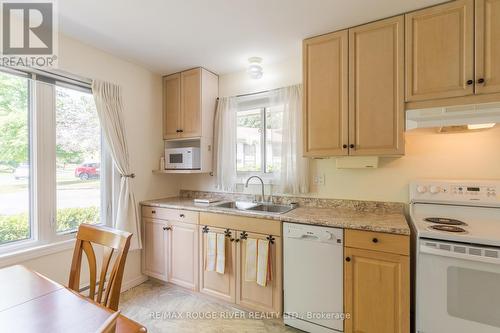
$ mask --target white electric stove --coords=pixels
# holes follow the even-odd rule
[[[410,183],[410,217],[416,236],[416,332],[421,333],[442,333],[446,332],[461,333],[479,332],[484,333],[500,333],[500,181],[449,181],[423,180]]]

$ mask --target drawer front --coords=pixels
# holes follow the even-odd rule
[[[155,207],[147,206],[142,206],[142,216],[145,217],[159,219],[176,221],[190,223],[194,224],[198,224],[199,214],[198,212],[184,210],[180,210],[164,208]]]
[[[272,220],[260,218],[237,216],[225,214],[207,213],[201,213],[200,218],[200,225],[204,225],[226,229],[226,228],[240,231],[244,231],[269,235],[281,236],[281,222],[276,220]]]
[[[345,230],[345,246],[354,248],[371,250],[405,255],[409,255],[409,251],[410,241],[409,236],[366,231],[352,230]]]

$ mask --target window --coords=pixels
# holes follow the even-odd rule
[[[237,155],[236,167],[237,173],[242,176],[248,173],[254,174],[259,173],[270,177],[280,173],[281,158],[282,128],[283,105],[268,105],[250,109],[239,109],[237,116],[237,131],[236,136],[237,144],[236,157]]]
[[[28,78],[5,74],[0,72],[0,246],[6,244],[31,238],[31,204],[30,195],[31,191],[30,144],[30,130],[31,126],[30,107],[30,84]]]
[[[111,168],[110,157],[102,140],[101,129],[93,98],[89,87],[73,84],[49,77],[28,73],[15,72],[11,73],[0,72],[0,254],[21,248],[52,243],[60,240],[69,239],[81,223],[101,224],[110,222],[111,202]]]

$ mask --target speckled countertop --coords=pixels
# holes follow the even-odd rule
[[[202,205],[193,203],[193,197],[208,197],[199,193],[183,191],[180,197],[176,197],[144,201],[140,204],[147,206],[215,213],[272,219],[287,222],[353,229],[406,235],[410,235],[410,230],[404,214],[404,204],[395,203],[370,202],[346,200],[336,200],[307,198],[273,197],[275,203],[287,203],[293,201],[298,201],[299,207],[284,214],[277,214],[221,208],[214,205],[229,200],[227,196],[219,198],[221,201],[208,205]],[[242,197],[235,198],[230,199],[238,200],[247,199]]]

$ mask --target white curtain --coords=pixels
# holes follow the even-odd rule
[[[309,159],[303,157],[303,131],[302,100],[302,85],[295,85],[278,89],[272,92],[271,102],[275,105],[283,105],[282,137],[281,156],[280,188],[282,193],[293,194],[303,194],[309,192]]]
[[[236,174],[236,121],[237,103],[235,97],[223,97],[219,98],[215,115],[214,154],[214,159],[216,182],[216,189],[224,191],[233,191]]]
[[[135,177],[131,170],[124,125],[122,117],[123,111],[123,107],[120,87],[114,84],[102,81],[94,80],[92,84],[92,90],[100,122],[104,135],[115,165],[121,176],[120,187],[116,212],[116,216],[114,220],[114,227],[118,229],[127,231],[133,234],[130,247],[131,250],[142,248],[141,233],[134,194],[132,187],[131,179]]]

